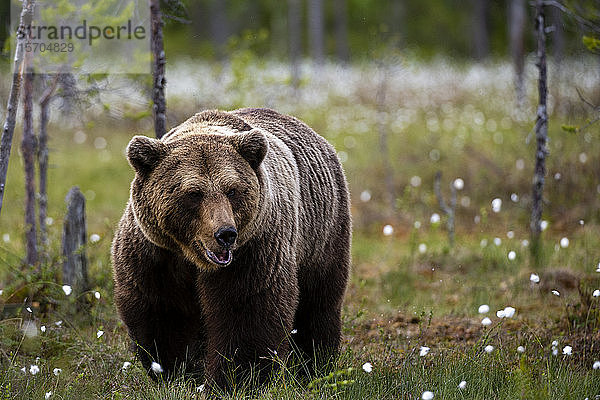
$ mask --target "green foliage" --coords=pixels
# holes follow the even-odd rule
[[[584,35],[582,38],[582,41],[586,48],[591,52],[597,53],[600,49],[600,40],[594,37]]]

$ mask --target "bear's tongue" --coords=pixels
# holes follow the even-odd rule
[[[220,262],[227,262],[229,258],[229,251],[225,251],[220,253],[215,253],[215,254],[217,258]]]

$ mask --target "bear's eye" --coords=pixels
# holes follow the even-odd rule
[[[202,199],[203,195],[204,194],[200,191],[191,191],[186,194],[187,199],[196,202]]]
[[[227,197],[231,199],[231,198],[235,197],[236,193],[236,190],[234,189],[232,189],[228,191],[226,195],[227,195]]]

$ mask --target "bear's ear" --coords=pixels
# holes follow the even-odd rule
[[[129,143],[126,150],[127,157],[132,167],[140,174],[146,174],[152,171],[165,156],[167,155],[168,151],[165,145],[159,140],[143,136],[134,136]]]
[[[255,170],[258,168],[266,155],[268,148],[268,143],[266,138],[263,133],[256,129],[236,135],[233,140],[233,145],[236,150],[250,165]]]

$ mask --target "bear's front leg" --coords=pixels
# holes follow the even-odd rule
[[[218,289],[204,290],[202,302],[205,310],[206,342],[205,370],[208,383],[224,390],[229,390],[233,385],[238,384],[248,378],[251,371],[254,383],[262,383],[277,365],[272,361],[276,358],[285,359],[289,349],[289,337],[293,322],[294,311],[297,305],[297,287],[292,285],[284,290],[285,286],[280,283],[249,296],[237,296],[232,288],[227,289],[228,296],[223,296],[224,292]],[[211,292],[216,296],[210,296]]]

